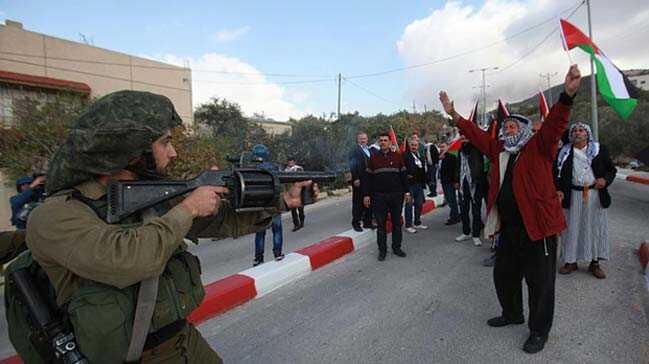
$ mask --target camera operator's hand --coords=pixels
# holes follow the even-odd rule
[[[288,191],[284,193],[283,197],[287,207],[290,209],[299,207],[303,206],[303,202],[301,197],[301,193],[303,188],[311,188],[311,185],[313,185],[313,200],[317,201],[319,193],[319,186],[311,181],[302,181],[294,183]]]
[[[228,189],[224,187],[207,186],[203,186],[196,189],[187,196],[180,204],[184,208],[194,217],[204,217],[214,215],[217,213],[221,203],[221,195],[228,193]]]
[[[44,184],[46,180],[46,176],[45,175],[41,175],[37,177],[36,177],[33,182],[29,185],[29,188],[33,189]]]

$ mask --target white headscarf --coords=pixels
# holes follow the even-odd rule
[[[530,140],[533,135],[533,131],[531,121],[522,115],[514,114],[506,118],[502,123],[499,134],[499,140],[503,141],[505,150],[511,153],[516,153]],[[506,135],[504,131],[506,121],[514,121],[518,123],[519,127],[519,132],[514,135]]]
[[[564,163],[573,147],[575,138],[573,132],[575,128],[580,127],[586,130],[587,134],[587,144],[586,155],[590,164],[592,161],[599,153],[600,148],[600,144],[592,139],[592,133],[589,125],[581,122],[576,122],[570,126],[569,133],[569,142],[564,145],[559,152],[557,160],[558,160],[557,166],[559,174]]]

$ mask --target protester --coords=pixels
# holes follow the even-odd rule
[[[425,153],[427,173],[427,180],[429,192],[427,197],[433,197],[437,196],[437,167],[439,160],[439,151],[434,143],[428,142],[425,145]]]
[[[406,168],[408,182],[408,186],[412,201],[405,204],[405,230],[410,233],[416,233],[418,228],[424,230],[429,228],[421,223],[421,212],[424,201],[424,188],[426,180],[426,163],[422,155],[419,151],[419,143],[418,138],[414,138],[409,141],[409,149],[404,155],[404,161]],[[413,225],[413,207],[414,209],[414,228]]]
[[[609,259],[609,251],[607,209],[611,204],[611,197],[608,191],[608,186],[614,181],[617,171],[610,157],[606,147],[593,140],[590,127],[583,123],[578,122],[572,125],[569,132],[570,138],[569,143],[562,147],[557,158],[557,192],[562,203],[569,228],[562,233],[562,247],[561,254],[565,265],[559,269],[559,274],[570,274],[578,269],[577,261],[583,261],[590,262],[589,271],[598,278],[603,280],[606,276],[598,261]]]
[[[388,133],[380,133],[379,138],[380,151],[372,156],[368,163],[366,176],[367,180],[362,183],[364,194],[364,203],[367,208],[372,204],[377,223],[377,242],[379,250],[378,261],[384,261],[387,253],[387,238],[386,223],[389,212],[392,224],[392,250],[395,255],[401,257],[406,257],[406,253],[402,249],[401,213],[404,200],[410,202],[411,197],[409,192],[405,166],[402,156],[391,149],[392,147]]]
[[[456,156],[448,152],[448,144],[445,142],[439,144],[440,153],[439,158],[440,162],[439,173],[440,180],[444,193],[444,198],[450,209],[450,216],[444,225],[453,225],[458,223],[461,221],[457,199],[457,189],[459,189],[459,179],[458,162]]]
[[[357,133],[356,140],[357,144],[351,150],[349,156],[349,163],[352,179],[352,226],[355,231],[362,232],[363,228],[368,229],[373,229],[377,227],[372,222],[372,211],[370,207],[365,207],[363,203],[363,194],[361,182],[367,180],[367,164],[372,154],[377,152],[372,148],[368,147],[368,137],[366,133],[361,131]],[[364,225],[361,227],[361,220]]]
[[[298,206],[300,207],[290,209],[292,217],[293,224],[294,226],[292,230],[294,232],[304,227],[305,214],[304,211],[304,206]],[[290,157],[287,161],[287,165],[283,171],[290,172],[295,172],[304,171],[303,167],[296,164],[296,160],[294,157]]]
[[[482,217],[481,219],[482,200],[486,194],[488,188],[487,177],[484,165],[484,155],[474,146],[470,142],[465,141],[459,151],[460,167],[460,207],[463,233],[454,240],[459,242],[472,239],[475,246],[481,246],[480,234],[483,227]]]
[[[16,227],[16,229],[21,230],[26,229],[27,217],[33,207],[29,205],[42,199],[44,192],[45,175],[40,175],[35,178],[28,176],[21,177],[16,182],[16,186],[17,194],[10,198],[10,202],[12,214],[10,220],[12,225]]]
[[[498,327],[524,323],[522,296],[522,277],[527,281],[529,296],[529,323],[530,335],[522,349],[529,353],[536,353],[543,349],[552,325],[554,310],[557,235],[566,228],[565,218],[560,212],[561,206],[555,191],[552,167],[556,155],[558,142],[567,126],[572,103],[581,79],[578,67],[573,65],[566,76],[563,92],[536,135],[532,135],[531,121],[519,115],[510,115],[503,124],[497,141],[472,122],[462,118],[455,110],[452,102],[444,91],[440,92],[440,100],[446,112],[453,117],[462,132],[474,146],[489,157],[494,171],[491,175],[488,203],[488,214],[485,229],[486,236],[499,232],[501,238],[494,268],[494,280],[498,297],[502,308],[502,315],[487,321],[488,325]]]
[[[282,252],[283,244],[283,234],[281,214],[279,214],[272,217],[271,229],[273,234],[273,253],[276,261],[282,260],[285,256]],[[253,156],[262,162],[257,167],[271,171],[278,171],[278,166],[270,161],[270,153],[267,147],[262,144],[258,144],[253,147],[252,152]],[[264,262],[264,257],[266,229],[259,231],[255,233],[255,256],[253,266],[256,266]]]

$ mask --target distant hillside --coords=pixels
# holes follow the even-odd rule
[[[649,145],[649,92],[636,88],[633,92],[637,93],[638,105],[633,114],[626,120],[622,120],[615,113],[598,94],[598,117],[600,141],[607,146],[613,157],[622,161],[636,156],[638,152]],[[571,121],[581,121],[590,124],[590,76],[586,76],[582,80],[581,86],[576,98],[571,115]],[[510,112],[522,114],[529,117],[533,120],[539,120],[538,101],[539,96],[535,95],[527,99],[507,105]],[[563,84],[554,86],[550,89],[553,97],[553,101],[556,102],[564,88]],[[544,93],[549,103],[549,91],[544,89]]]

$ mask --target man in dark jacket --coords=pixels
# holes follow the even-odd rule
[[[494,139],[472,122],[462,118],[455,110],[452,102],[444,91],[440,92],[440,100],[446,112],[451,115],[464,135],[482,152],[489,158],[493,171],[489,185],[487,222],[485,228],[485,237],[499,232],[501,240],[498,247],[494,271],[494,281],[498,298],[502,308],[502,314],[487,321],[488,326],[498,327],[524,323],[522,299],[522,277],[527,281],[529,296],[529,323],[530,335],[523,347],[524,352],[533,353],[541,351],[546,343],[553,321],[555,289],[557,235],[567,227],[555,189],[552,167],[557,151],[558,142],[567,126],[572,103],[580,83],[581,77],[578,66],[572,65],[565,79],[565,90],[551,110],[538,133],[533,134],[530,120],[519,115],[511,115],[503,122],[498,139]]]
[[[461,221],[457,198],[457,191],[459,188],[459,176],[458,161],[456,156],[448,152],[448,144],[444,142],[439,144],[440,156],[439,154],[440,163],[439,172],[440,180],[444,193],[444,198],[450,209],[450,215],[445,224],[448,225],[453,225],[458,223]]]
[[[357,135],[357,144],[354,146],[349,155],[349,165],[352,178],[352,226],[354,230],[360,232],[364,230],[361,227],[361,220],[363,223],[363,227],[367,229],[377,227],[372,224],[372,215],[371,208],[363,206],[363,198],[361,182],[367,179],[366,176],[367,163],[371,156],[374,149],[368,147],[368,137],[366,133],[361,131]]]
[[[19,178],[16,182],[16,187],[18,194],[11,197],[10,202],[12,214],[11,219],[11,224],[19,230],[23,230],[26,228],[27,216],[31,210],[30,204],[38,201],[43,197],[44,189],[45,175],[41,175],[34,178],[27,176]]]
[[[397,256],[405,258],[406,254],[401,248],[402,239],[401,222],[400,218],[404,200],[409,203],[411,198],[408,188],[406,169],[401,154],[392,151],[389,133],[381,133],[379,137],[380,151],[374,154],[368,162],[366,180],[362,183],[364,195],[364,205],[368,208],[372,204],[377,223],[377,242],[379,250],[378,261],[385,261],[387,250],[387,237],[386,224],[388,212],[390,214],[392,225],[392,251]]]
[[[571,126],[569,134],[569,142],[561,148],[556,163],[557,181],[557,191],[563,207],[569,228],[562,233],[562,255],[565,265],[559,269],[559,274],[570,274],[578,269],[577,261],[583,261],[590,262],[589,271],[598,278],[603,280],[606,276],[598,261],[608,259],[610,250],[608,238],[608,228],[607,209],[611,203],[611,197],[608,191],[608,186],[614,181],[617,171],[605,146],[593,140],[591,136],[590,127],[583,123],[578,122]]]
[[[418,228],[424,230],[429,228],[421,223],[421,212],[424,201],[424,189],[426,178],[427,166],[422,154],[420,154],[419,143],[418,139],[413,138],[409,142],[409,149],[404,155],[409,191],[413,201],[405,204],[405,222],[406,226],[405,230],[410,233],[416,233]],[[414,208],[414,228],[413,225],[413,206]]]
[[[434,143],[428,141],[425,145],[425,154],[427,173],[427,181],[429,192],[427,197],[433,197],[437,196],[437,168],[439,160],[439,151]]]
[[[474,246],[481,246],[480,233],[483,226],[481,215],[482,200],[486,195],[488,186],[484,160],[484,155],[468,141],[465,141],[462,146],[459,152],[460,178],[460,207],[463,233],[454,240],[459,242],[473,238]],[[474,220],[471,222],[471,215]]]

